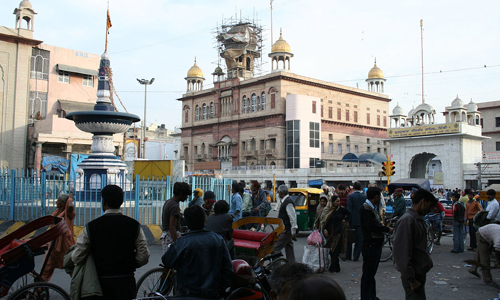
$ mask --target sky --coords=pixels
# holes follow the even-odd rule
[[[294,55],[291,61],[291,73],[366,90],[367,86],[365,80],[376,59],[386,78],[385,93],[391,98],[390,112],[398,103],[406,112],[422,103],[421,18],[423,22],[424,100],[436,109],[438,123],[444,122],[443,112],[458,95],[465,103],[496,101],[500,100],[500,1],[481,1],[474,3],[463,0],[404,0],[359,1],[321,0],[273,0],[272,20],[269,0],[178,0],[174,1],[128,0],[110,0],[109,5],[112,27],[109,31],[108,53],[110,57],[115,87],[127,110],[142,118],[144,114],[144,87],[137,82],[136,78],[156,79],[148,89],[146,124],[164,124],[170,129],[181,125],[181,104],[178,100],[186,90],[185,77],[195,58],[205,77],[205,88],[212,87],[212,73],[217,66],[218,57],[214,32],[223,19],[241,17],[254,20],[264,28],[263,74],[270,72],[271,26],[274,40],[278,40],[280,28]],[[37,15],[34,21],[34,38],[47,44],[100,55],[104,52],[107,0],[30,0]],[[19,6],[20,0],[1,0],[0,5],[0,25],[13,28],[15,23],[14,9]]]

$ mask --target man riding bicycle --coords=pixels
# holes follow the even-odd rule
[[[442,234],[442,223],[444,216],[445,213],[444,208],[441,203],[437,201],[435,206],[431,211],[430,213],[426,215],[426,219],[428,219],[431,223],[436,234],[436,241],[433,243],[436,245],[440,245],[440,241]]]

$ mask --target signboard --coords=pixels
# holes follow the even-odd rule
[[[433,184],[436,185],[443,185],[444,183],[444,173],[442,172],[435,172],[434,175]]]
[[[482,159],[483,162],[500,162],[500,152],[483,152]]]
[[[139,157],[138,155],[139,153],[139,140],[137,139],[133,139],[127,138],[129,139],[125,139],[125,155],[124,160],[127,161],[132,161]]]
[[[219,170],[221,169],[221,165],[220,161],[213,161],[209,162],[195,162],[194,165],[194,170]]]
[[[388,130],[388,138],[394,138],[407,137],[420,136],[441,134],[461,133],[461,127],[459,123],[447,123],[445,124],[440,124],[419,126],[396,128],[392,128]]]

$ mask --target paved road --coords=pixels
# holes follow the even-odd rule
[[[427,276],[427,289],[428,299],[479,300],[495,298],[499,293],[494,288],[484,285],[481,280],[468,274],[467,269],[461,261],[473,258],[473,253],[469,252],[462,254],[453,254],[449,252],[452,248],[452,236],[443,237],[441,246],[436,246],[432,256],[434,263],[434,267]],[[391,260],[380,264],[377,276],[377,286],[379,299],[404,299],[404,294],[399,277],[399,273],[393,267]],[[347,261],[341,263],[341,273],[328,274],[340,283],[349,299],[359,299],[359,295],[362,261],[355,262]],[[137,280],[144,272],[159,265],[162,253],[160,246],[150,246],[151,253],[150,262],[145,266],[137,270],[136,275]],[[63,270],[56,270],[52,282],[69,290],[70,280],[69,276],[65,274]],[[301,233],[295,245],[296,258],[301,260],[308,233]],[[500,282],[500,274],[498,270],[493,270],[494,279]],[[42,259],[38,257],[36,264],[40,268]]]

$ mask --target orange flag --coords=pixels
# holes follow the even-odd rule
[[[112,26],[111,20],[110,18],[109,9],[107,12],[107,30],[109,34],[109,28],[113,27]]]

